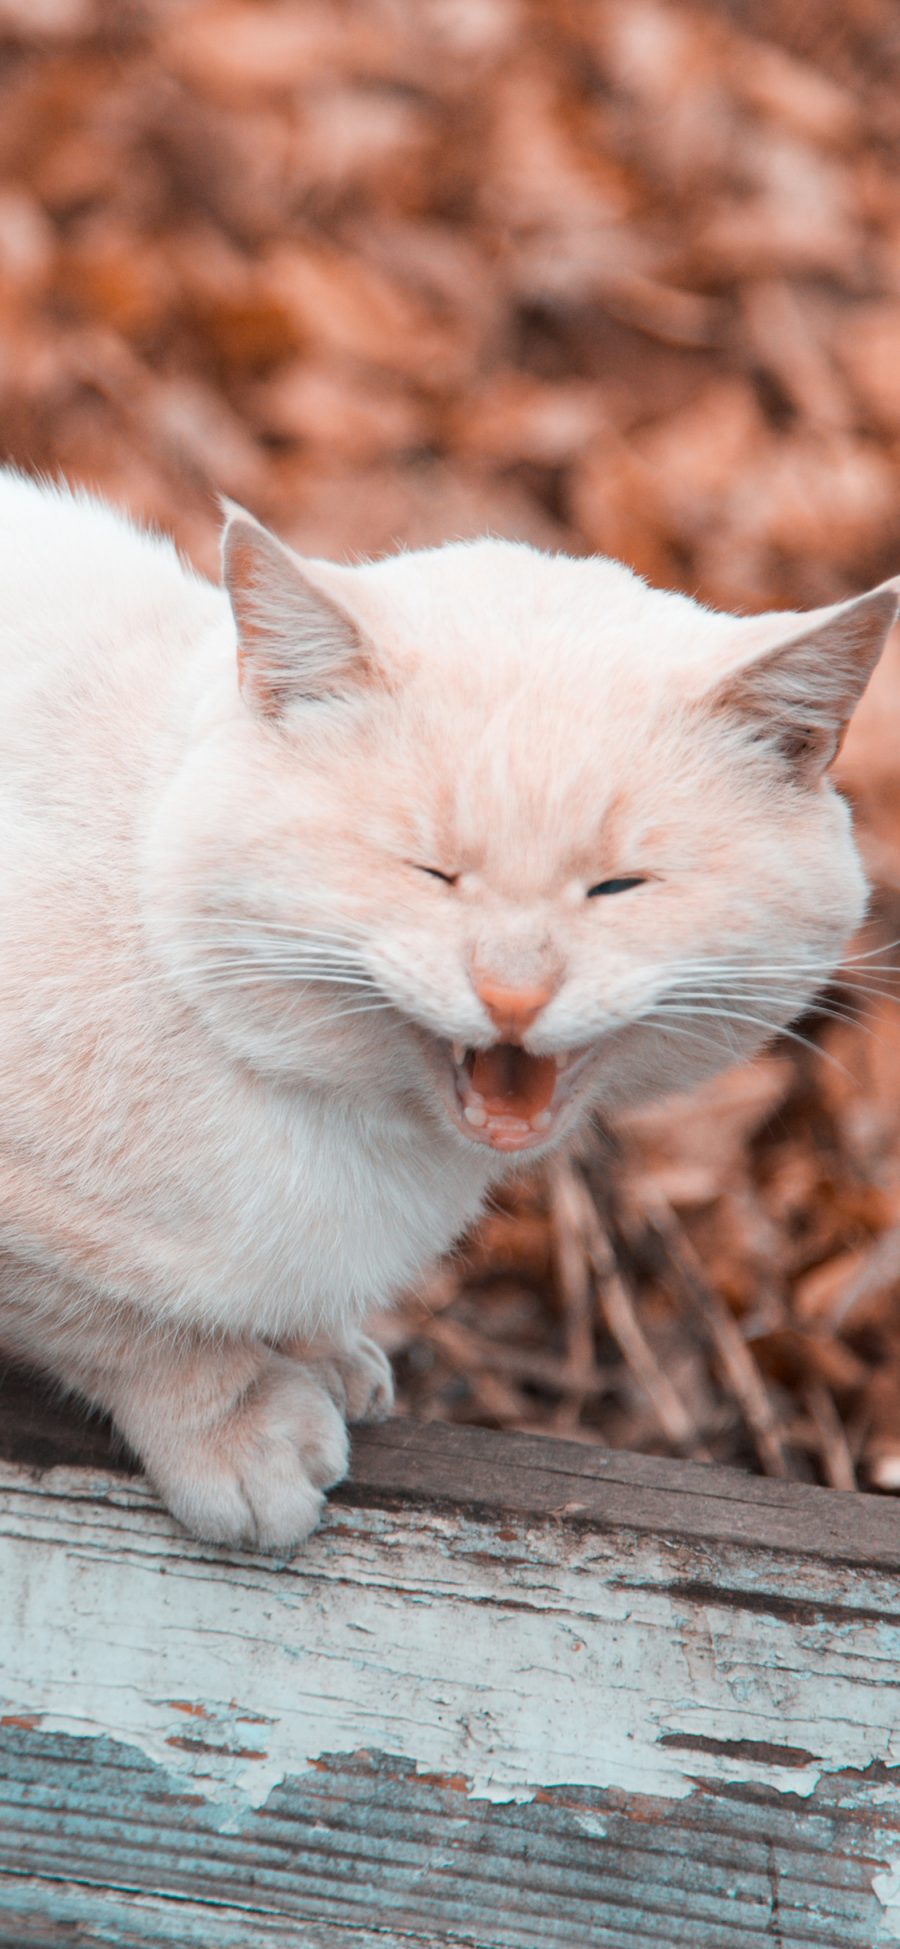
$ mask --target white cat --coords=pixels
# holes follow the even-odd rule
[[[228,511],[222,590],[191,574],[168,542],[142,534],[97,502],[2,473],[0,487],[0,1341],[110,1411],[178,1518],[206,1538],[281,1549],[305,1537],[346,1461],[345,1417],[390,1404],[390,1372],[361,1323],[459,1234],[512,1160],[559,1144],[594,1105],[609,1113],[706,1076],[750,1051],[823,983],[864,910],[865,889],[846,811],[825,773],[897,610],[891,586],[815,615],[734,619],[648,587],[615,562],[554,557],[492,539],[350,568],[299,560],[239,509]]]

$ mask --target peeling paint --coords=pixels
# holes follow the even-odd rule
[[[884,1910],[882,1939],[900,1941],[900,1855],[891,1858],[886,1869],[876,1874],[872,1882],[873,1893]]]
[[[721,1571],[728,1597],[720,1609],[707,1573],[702,1597],[691,1595],[705,1566],[666,1539],[635,1539],[543,1523],[512,1528],[426,1510],[341,1507],[290,1565],[212,1550],[182,1537],[143,1484],[58,1468],[37,1484],[10,1467],[0,1473],[0,1662],[3,1713],[52,1731],[111,1736],[136,1748],[222,1808],[222,1820],[263,1804],[275,1785],[327,1754],[375,1748],[404,1754],[420,1773],[491,1801],[528,1801],[542,1788],[574,1783],[678,1801],[702,1781],[808,1796],[830,1772],[900,1765],[900,1740],[894,1676],[900,1660],[897,1585],[859,1575],[838,1620],[817,1615],[812,1572],[770,1562],[742,1561],[738,1545]]]

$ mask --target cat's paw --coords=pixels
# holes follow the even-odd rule
[[[344,1345],[332,1347],[314,1357],[311,1367],[348,1420],[354,1422],[364,1419],[379,1420],[389,1416],[394,1402],[394,1385],[391,1365],[386,1355],[373,1339],[361,1333]]]
[[[262,1358],[257,1376],[218,1421],[199,1430],[188,1417],[169,1426],[164,1444],[143,1439],[140,1448],[147,1470],[174,1515],[193,1534],[208,1541],[264,1551],[289,1551],[303,1541],[317,1525],[326,1490],[346,1474],[348,1442],[344,1418],[332,1394],[312,1370],[275,1352]]]

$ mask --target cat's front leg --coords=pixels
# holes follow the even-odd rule
[[[219,1341],[155,1342],[123,1362],[106,1404],[170,1510],[191,1533],[214,1542],[264,1550],[287,1551],[301,1542],[317,1524],[325,1491],[345,1475],[349,1451],[343,1411],[315,1365],[257,1343]]]

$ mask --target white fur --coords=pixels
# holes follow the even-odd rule
[[[464,1136],[445,1111],[445,1040],[485,1049],[496,1037],[471,975],[476,960],[512,986],[552,977],[555,993],[525,1041],[535,1055],[596,1048],[577,1098],[552,1133],[558,1142],[592,1103],[613,1109],[709,1073],[762,1040],[761,1026],[671,1014],[668,1029],[637,1022],[696,964],[733,960],[755,977],[753,1016],[782,1023],[821,982],[861,914],[865,894],[845,808],[818,774],[801,780],[722,691],[723,676],[757,662],[809,619],[777,617],[742,623],[646,587],[617,563],[548,558],[525,546],[489,541],[353,568],[297,564],[298,604],[279,586],[262,621],[279,639],[244,641],[241,696],[229,595],[192,574],[168,542],[139,532],[97,502],[5,473],[0,490],[0,1339],[113,1411],[183,1519],[209,1535],[287,1544],[306,1532],[345,1457],[334,1408],[387,1402],[386,1374],[359,1325],[462,1231],[507,1160]],[[885,597],[865,626],[817,617],[848,661],[821,708],[835,722],[853,705],[894,611]],[[585,899],[589,884],[633,872],[648,884],[616,899]],[[329,935],[314,986],[294,979]],[[799,708],[815,689],[815,642],[799,685]],[[314,646],[315,697],[303,675],[303,631]],[[264,708],[267,656],[278,677],[277,709]],[[347,618],[361,665],[348,690]],[[452,889],[418,870],[426,865],[460,876]],[[329,695],[328,645],[342,664]]]

